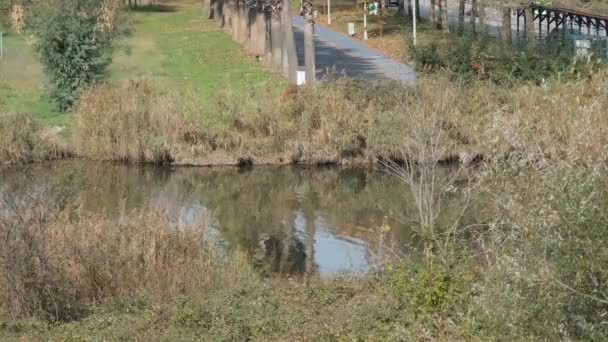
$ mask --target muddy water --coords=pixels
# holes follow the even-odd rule
[[[69,161],[45,164],[0,172],[0,191],[4,194],[33,194],[51,199],[66,198],[81,201],[83,210],[109,213],[119,218],[135,208],[159,208],[171,219],[184,227],[202,220],[209,222],[207,237],[215,239],[224,249],[239,248],[246,250],[258,260],[259,267],[271,272],[297,273],[306,271],[328,276],[341,272],[366,272],[384,254],[415,247],[415,240],[406,220],[391,217],[405,218],[415,213],[408,189],[394,177],[382,171],[363,169],[280,167],[256,168],[249,170],[230,168],[169,168]],[[390,227],[390,232],[384,235],[379,232],[383,225]]]

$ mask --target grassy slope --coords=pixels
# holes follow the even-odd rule
[[[254,86],[280,87],[284,84],[280,77],[272,73],[245,54],[243,50],[218,28],[215,21],[202,19],[203,12],[194,0],[170,0],[155,10],[133,11],[134,30],[133,35],[118,42],[113,63],[109,71],[108,79],[113,82],[139,78],[146,78],[156,80],[168,88],[197,92],[203,104],[213,99],[218,91],[229,88],[235,91],[241,91]],[[44,97],[43,93],[44,73],[25,37],[12,34],[5,39],[7,57],[0,65],[0,113],[11,112],[28,112],[50,125],[69,125],[71,118],[70,114],[56,112]]]
[[[8,32],[4,40],[5,55],[3,60],[0,61],[0,116],[8,112],[22,112],[32,113],[49,124],[56,125],[65,125],[70,118],[67,114],[58,112],[53,110],[52,106],[44,97],[44,76],[42,67],[34,56],[32,46],[27,41],[25,37]]]
[[[150,78],[164,82],[169,86],[196,90],[204,102],[213,99],[214,94],[229,87],[236,91],[256,86],[274,85],[281,82],[279,77],[247,56],[237,43],[231,41],[229,37],[218,28],[215,21],[202,19],[203,13],[195,1],[187,0],[165,1],[168,5],[159,11],[134,11],[135,35],[118,44],[126,48],[118,48],[110,73],[110,80],[121,80],[137,78]]]

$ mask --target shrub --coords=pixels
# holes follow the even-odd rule
[[[551,45],[541,45],[535,48],[528,48],[524,46],[508,47],[484,35],[479,37],[468,34],[463,35],[451,34],[448,38],[438,43],[433,41],[425,45],[411,46],[411,57],[420,69],[433,72],[442,69],[447,69],[454,75],[467,79],[475,78],[491,80],[499,84],[509,84],[515,81],[529,81],[540,82],[555,77],[574,79],[583,78],[590,75],[605,64],[597,59],[586,61],[574,58],[570,50],[559,44]]]
[[[26,20],[28,28],[33,31],[37,38],[35,48],[45,68],[48,78],[48,94],[59,110],[67,110],[76,102],[83,90],[101,78],[111,61],[109,52],[111,45],[112,33],[97,24],[102,1],[98,0],[53,0],[49,1],[36,1],[27,14]]]
[[[434,264],[408,265],[393,265],[389,267],[387,278],[396,297],[401,300],[405,307],[421,316],[427,316],[432,314],[449,315],[457,316],[457,311],[466,307],[469,300],[473,278],[465,263],[460,265],[446,265],[439,262]]]

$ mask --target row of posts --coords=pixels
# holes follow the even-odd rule
[[[209,19],[215,19],[220,27],[237,42],[243,45],[246,51],[285,76],[291,84],[297,84],[298,60],[291,16],[289,9],[290,0],[204,0],[204,5],[207,9]],[[307,43],[313,41],[312,19],[303,14],[306,20],[305,29],[305,61],[307,65],[306,78],[306,83],[313,83],[315,79],[314,58],[314,43],[310,47]]]

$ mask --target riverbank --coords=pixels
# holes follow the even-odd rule
[[[158,163],[177,165],[242,165],[308,163],[314,164],[369,163],[384,159],[399,160],[419,160],[425,141],[432,139],[435,148],[433,157],[440,161],[461,161],[465,163],[475,159],[497,160],[508,159],[518,162],[560,161],[587,162],[604,160],[607,135],[601,112],[608,104],[606,77],[602,72],[577,81],[547,80],[542,86],[523,84],[513,89],[482,80],[454,80],[441,73],[422,77],[414,88],[393,84],[370,86],[366,83],[346,80],[277,95],[262,88],[244,92],[226,92],[213,103],[203,107],[196,96],[164,90],[147,81],[97,87],[84,94],[80,105],[75,112],[75,135],[69,140],[36,125],[25,135],[15,131],[20,127],[12,124],[2,126],[4,140],[0,148],[3,163],[36,161],[69,155],[87,159]],[[49,146],[62,146],[62,153],[55,147],[43,152]]]

